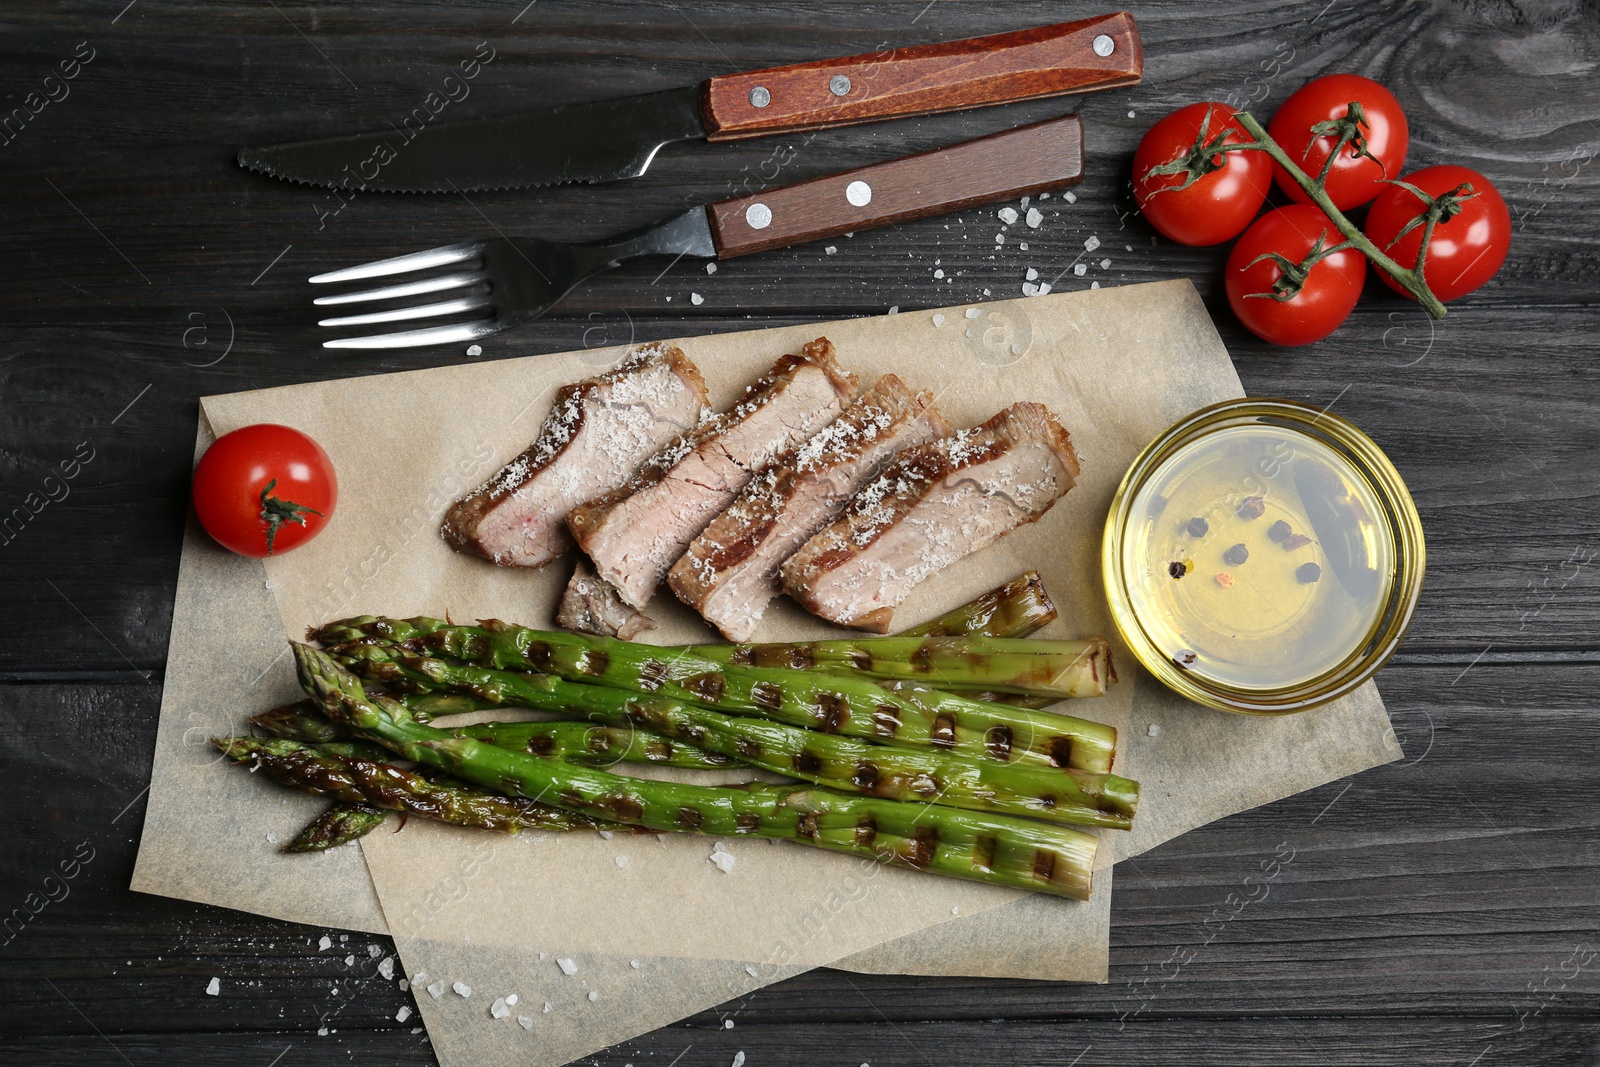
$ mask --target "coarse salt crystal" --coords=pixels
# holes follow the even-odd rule
[[[1088,269],[1087,264],[1081,263],[1073,265],[1073,271],[1075,275],[1081,277],[1085,275]]]
[[[329,1032],[329,1028],[325,1026],[319,1028],[317,1032],[317,1036],[328,1036]]]
[[[482,346],[476,344],[472,344],[466,350],[466,355],[470,357],[476,357],[481,355],[483,351]]]
[[[319,944],[318,942],[319,951],[324,951],[328,949],[332,946],[332,939],[325,935],[320,938]]]
[[[1083,246],[1086,251],[1092,252],[1100,247],[1101,243],[1097,235],[1091,235],[1083,241]]]
[[[1160,727],[1154,723],[1150,723],[1147,728],[1147,736],[1154,737],[1159,736],[1160,732]]]
[[[724,1022],[724,1029],[730,1029],[734,1028],[735,1024],[732,1019],[725,1019]]]
[[[732,1067],[743,1067],[746,1059],[745,1053],[741,1050],[736,1052],[732,1062]]]
[[[210,981],[205,990],[206,995],[217,996],[220,992],[220,979],[214,976]]]
[[[758,977],[758,973],[755,967],[751,964],[746,964],[743,970],[753,978]]]
[[[1014,224],[1018,219],[1018,211],[1008,206],[1000,209],[997,214],[1001,221],[1007,225]]]
[[[269,844],[273,844],[277,843],[277,835],[269,832],[264,835],[266,840]]]
[[[1077,199],[1075,193],[1068,191],[1064,193],[1064,199],[1069,203],[1075,203]]]
[[[1038,271],[1034,268],[1029,267],[1026,271],[1025,278],[1029,281],[1036,281],[1039,276]]]
[[[1018,246],[1020,250],[1025,252],[1029,250],[1029,244],[1026,242],[1019,242]]]
[[[534,1023],[533,1019],[527,1016],[522,1016],[518,1015],[517,1021],[520,1026],[526,1030],[532,1030]]]
[[[714,864],[725,874],[730,873],[736,864],[736,858],[733,854],[726,852],[716,852],[711,855],[710,860]]]
[[[590,990],[587,995],[587,999],[591,1002],[597,1002],[599,995],[598,991]]]
[[[1030,208],[1026,216],[1026,224],[1029,228],[1036,229],[1040,227],[1043,219],[1042,212],[1035,208]]]
[[[1091,283],[1091,290],[1096,290],[1101,287],[1099,281],[1095,281]]]
[[[891,315],[898,314],[900,310],[899,305],[889,307],[887,314]]]
[[[708,262],[706,265],[705,270],[708,275],[716,274],[718,266],[715,262]]]
[[[447,988],[446,982],[441,978],[426,987],[428,993],[435,999],[442,997]]]
[[[941,269],[936,269],[933,273],[933,278],[937,280],[945,278],[945,272]]]
[[[1127,113],[1127,117],[1131,119],[1136,118],[1136,110],[1129,110]]]
[[[356,958],[353,954],[346,956],[344,962],[347,967],[353,966]]]
[[[837,252],[837,247],[833,245],[830,245],[825,247],[824,251],[826,255],[835,255]]]
[[[1100,261],[1100,265],[1101,269],[1109,269],[1112,264],[1111,259],[1105,258]]]
[[[542,1007],[542,1013],[550,1013],[553,1007],[550,1001],[544,1001]]]
[[[458,995],[464,998],[469,998],[472,993],[471,987],[462,982],[458,981],[452,984],[451,989]]]
[[[959,906],[953,906],[951,910],[951,915],[959,915]]]
[[[690,294],[691,303],[696,306],[703,304],[704,300],[703,296],[695,291]]]
[[[575,961],[570,958],[562,957],[556,960],[557,964],[565,976],[570,976],[576,973],[577,967]]]
[[[636,958],[631,960],[630,961],[630,966],[634,969],[639,969],[641,965],[641,961]]]
[[[426,982],[428,975],[426,971],[419,971],[414,974],[411,979],[411,984],[419,986]]]
[[[1020,201],[1020,208],[1026,209],[1030,202],[1031,196],[1023,196]]]
[[[397,1022],[405,1022],[413,1014],[412,1009],[408,1006],[401,1006],[398,1010],[395,1017]]]
[[[385,956],[378,964],[377,970],[381,977],[387,980],[392,980],[394,971],[394,961],[392,957]]]
[[[984,288],[981,294],[987,297],[992,295],[992,291],[988,288]]]
[[[599,835],[605,840],[611,840],[614,836],[613,831],[603,829],[598,831]],[[543,959],[543,953],[539,958]]]
[[[945,319],[945,315],[941,314],[936,314],[932,316],[932,320],[935,327],[941,327]]]
[[[491,1018],[500,1019],[510,1016],[510,1009],[505,998],[496,998],[493,1002],[490,1009]]]
[[[375,959],[382,955],[382,950],[378,945],[373,944],[368,946],[367,950],[369,957]]]
[[[403,978],[398,981],[397,986],[400,992],[406,992],[410,987],[410,983],[405,979]]]
[[[1022,292],[1024,296],[1034,296],[1038,295],[1039,289],[1038,283],[1030,282],[1023,282],[1021,288]]]
[[[965,318],[972,319],[979,317],[983,313],[977,308],[968,308],[965,313]]]
[[[1041,282],[1039,285],[1039,295],[1048,295],[1051,291],[1052,285],[1046,282]]]
[[[615,863],[618,868],[625,868],[629,866],[630,860],[628,856],[624,855],[617,855],[615,858]]]
[[[995,242],[997,246],[1003,245],[1005,241],[1005,237],[1003,233],[997,233],[995,236]]]

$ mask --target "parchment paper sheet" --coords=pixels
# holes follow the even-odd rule
[[[576,1011],[540,1013],[531,1036],[509,1019],[487,1026],[486,1005],[419,996],[439,1049],[527,1056],[538,1046],[565,1060],[807,967],[832,962],[867,970],[1104,980],[1108,913],[1102,900],[1085,906],[883,869],[853,898],[854,861],[793,846],[733,841],[740,862],[728,876],[709,865],[705,839],[494,838],[492,860],[481,859],[482,837],[413,822],[402,835],[373,835],[362,842],[385,915],[410,970],[482,972],[489,986],[569,989],[574,983],[550,965],[555,956],[642,960]],[[567,571],[509,572],[449,552],[435,532],[449,501],[528,444],[546,411],[551,390],[615,362],[622,350],[596,350],[207,398],[203,411],[219,432],[268,419],[298,426],[324,443],[342,476],[338,518],[317,541],[266,564],[282,623],[261,619],[261,565],[224,556],[197,537],[186,543],[152,796],[135,887],[311,922],[375,929],[371,890],[349,858],[279,858],[256,832],[276,787],[247,788],[194,742],[200,726],[213,733],[274,702],[264,685],[293,695],[274,646],[309,623],[360,611],[548,621]],[[1112,491],[1133,454],[1170,422],[1200,405],[1241,394],[1231,365],[1192,287],[1179,281],[996,303],[968,307],[680,341],[724,404],[783,352],[826,334],[865,383],[886,370],[934,391],[951,421],[971,425],[1018,398],[1043,401],[1059,414],[1083,456],[1084,480],[1048,517],[951,570],[904,605],[902,621],[918,621],[1034,565],[1063,609],[1055,634],[1112,633],[1098,579],[1099,532]],[[1374,688],[1329,708],[1275,722],[1223,715],[1183,703],[1148,680],[1135,686],[1133,659],[1121,651],[1122,685],[1074,710],[1119,726],[1126,750],[1118,769],[1145,782],[1138,831],[1107,837],[1103,861],[1142,850],[1196,825],[1399,757]],[[658,599],[659,642],[701,638],[707,632],[686,611]],[[774,607],[762,640],[827,632],[787,604]],[[248,827],[223,851],[189,833],[202,811]],[[276,836],[292,833],[314,807],[290,798]],[[450,1024],[470,1004],[470,1035]],[[612,930],[618,915],[657,920]],[[469,904],[441,906],[462,884]],[[496,980],[496,959],[513,969]]]

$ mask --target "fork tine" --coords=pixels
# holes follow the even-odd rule
[[[309,279],[310,283],[315,284],[362,280],[446,265],[474,258],[482,252],[485,242],[466,242],[366,263],[353,267],[320,274]]]
[[[336,326],[361,325],[435,317],[473,310],[486,306],[490,303],[486,295],[458,299],[388,311],[330,318],[318,321],[318,326]]]
[[[439,327],[327,341],[322,344],[326,348],[365,349],[381,349],[411,347],[435,344],[445,344],[475,339],[499,332],[503,327],[491,319],[451,326]]]
[[[475,284],[482,279],[482,274],[464,272],[445,275],[408,283],[349,293],[318,297],[312,302],[316,305],[336,305],[418,295]]]

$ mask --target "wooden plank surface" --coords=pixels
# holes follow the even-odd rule
[[[1408,478],[1429,534],[1429,575],[1415,629],[1382,680],[1408,759],[1197,831],[1122,867],[1113,909],[1112,979],[1105,987],[812,973],[596,1056],[595,1063],[787,1063],[1592,1064],[1600,1046],[1599,602],[1595,596],[1600,416],[1596,154],[1600,152],[1600,29],[1591,4],[1157,2],[1132,6],[1145,42],[1147,81],[1137,89],[769,140],[672,146],[634,183],[522,193],[350,199],[242,173],[231,161],[237,146],[369,128],[403,117],[484,41],[496,50],[469,95],[440,116],[458,118],[686,85],[719,73],[1002,31],[1099,13],[1041,3],[522,2],[227,5],[152,1],[62,4],[17,1],[0,12],[0,98],[10,110],[73,57],[94,56],[0,147],[0,517],[35,493],[61,496],[0,537],[0,600],[12,618],[0,647],[0,792],[11,815],[0,841],[0,906],[18,908],[64,863],[78,865],[65,893],[0,943],[0,1064],[431,1063],[426,1037],[394,1019],[409,995],[316,946],[325,932],[127,892],[159,697],[199,395],[458,361],[460,349],[365,355],[320,351],[303,278],[318,271],[493,231],[597,237],[706,201],[845,169],[1076,110],[1084,117],[1089,165],[1075,202],[1048,200],[1039,229],[1008,228],[986,209],[741,259],[709,276],[697,262],[639,264],[583,286],[546,319],[485,343],[485,358],[1017,296],[1029,267],[1067,289],[1189,276],[1207,299],[1249,392],[1328,403],[1376,437]],[[1345,328],[1307,349],[1272,349],[1241,331],[1220,293],[1224,249],[1185,249],[1156,238],[1125,194],[1131,150],[1150,121],[1186,101],[1235,96],[1264,116],[1306,78],[1341,69],[1368,74],[1395,89],[1413,123],[1412,166],[1459,161],[1492,177],[1513,209],[1514,245],[1503,273],[1436,325],[1375,282]],[[1228,897],[1280,842],[1296,856],[1265,898],[1237,910]],[[45,478],[79,461],[64,494]]]

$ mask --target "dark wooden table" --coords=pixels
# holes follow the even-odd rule
[[[727,71],[986,33],[1097,13],[1084,5],[958,2],[654,4],[565,0],[334,4],[10,0],[0,12],[0,273],[0,605],[0,798],[0,1062],[8,1064],[419,1064],[432,1062],[427,1038],[394,1018],[408,996],[378,977],[358,982],[316,946],[324,931],[128,892],[158,708],[199,395],[460,361],[461,347],[373,355],[325,353],[308,315],[307,274],[499,229],[556,236],[596,236],[761,182],[804,178],[1079,109],[1088,133],[1090,171],[1070,207],[1056,200],[1029,247],[994,253],[992,211],[912,225],[735,261],[709,278],[698,264],[641,265],[588,285],[542,321],[486,344],[485,358],[1019,295],[1026,267],[1054,276],[1097,234],[1096,264],[1062,288],[1191,277],[1206,297],[1249,392],[1328,403],[1376,437],[1408,479],[1428,530],[1430,571],[1415,627],[1382,681],[1406,760],[1203,828],[1119,868],[1108,985],[860,976],[820,970],[766,990],[742,1006],[730,1031],[712,1011],[607,1051],[594,1063],[771,1064],[1593,1064],[1600,1061],[1600,637],[1596,599],[1600,433],[1600,245],[1594,194],[1600,147],[1600,30],[1594,3],[1155,2],[1136,6],[1148,56],[1146,83],[1132,90],[778,140],[666,150],[646,178],[620,186],[474,196],[337,198],[239,171],[237,146],[376,127],[406,115],[483,41],[496,53],[452,118],[671,87]],[[1145,126],[1186,101],[1236,97],[1264,115],[1307,78],[1330,71],[1359,71],[1389,84],[1410,112],[1413,166],[1458,161],[1491,176],[1513,209],[1514,245],[1502,274],[1435,325],[1374,281],[1352,319],[1330,339],[1303,349],[1272,349],[1241,330],[1220,294],[1222,252],[1159,242],[1126,195],[1130,155]],[[1261,900],[1238,908],[1243,880],[1282,842],[1297,856]],[[331,1003],[340,1007],[335,1034],[315,1036]]]

